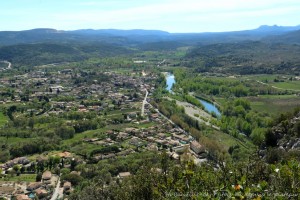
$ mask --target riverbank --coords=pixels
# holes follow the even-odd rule
[[[199,102],[203,107],[204,111],[205,110],[212,115],[216,115],[214,116],[219,117],[221,116],[220,107],[219,105],[218,105],[214,102],[207,98],[203,97],[203,95],[196,94],[196,96],[194,93],[190,93],[191,97],[195,97]],[[161,72],[165,75],[166,79],[166,88],[170,93],[174,93],[173,92],[171,89],[173,85],[176,81],[175,82],[175,77],[172,73],[166,72]],[[190,101],[189,103],[191,103]]]
[[[212,100],[209,98],[203,95],[198,94],[194,94],[192,95],[199,99],[206,101],[214,105],[220,110],[221,110],[221,105],[219,105],[216,101]]]
[[[210,126],[215,129],[218,130],[220,130],[220,128],[210,123],[210,122],[213,118],[210,114],[194,105],[187,102],[184,102],[173,99],[169,97],[166,97],[166,99],[171,100],[169,101],[175,100],[177,105],[180,106],[184,107],[185,111],[186,114],[190,117],[200,122],[200,123],[204,123],[205,125]]]

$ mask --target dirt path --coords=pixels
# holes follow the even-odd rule
[[[291,89],[287,89],[281,88],[274,86],[268,84],[257,80],[256,82],[257,82],[264,85],[270,86],[275,89],[284,90],[296,91],[296,92],[300,91],[300,90]]]

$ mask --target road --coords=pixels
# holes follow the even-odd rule
[[[148,92],[146,88],[146,94],[144,99],[142,103],[141,116],[144,116],[144,110],[146,102],[147,103],[146,99],[147,101]]]
[[[59,194],[60,184],[60,178],[59,178],[55,189],[51,198],[51,200],[56,200]]]
[[[149,104],[151,108],[152,108],[160,115],[168,121],[173,125],[174,125],[178,126],[176,124],[163,114],[151,104],[149,102],[145,102]],[[182,129],[179,127],[178,127],[178,128]],[[182,130],[185,132],[183,129]]]
[[[6,69],[11,69],[12,64],[10,63],[12,62],[6,61],[0,61],[9,65],[8,66]]]

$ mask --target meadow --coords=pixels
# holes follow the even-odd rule
[[[300,97],[296,95],[260,95],[262,96],[252,97],[245,97],[250,101],[251,107],[252,109],[258,112],[264,112],[275,115],[281,113],[285,112],[292,111],[295,107],[300,106]]]
[[[0,128],[2,126],[7,122],[8,118],[1,112],[0,113]]]

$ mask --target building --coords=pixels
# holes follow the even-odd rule
[[[71,183],[67,181],[67,182],[64,183],[63,186],[64,191],[67,191],[71,189]]]
[[[27,186],[26,190],[31,191],[35,190],[41,187],[42,185],[42,183],[38,182],[33,182],[35,183],[31,183]]]
[[[35,192],[38,198],[40,199],[45,197],[49,194],[48,193],[45,189],[38,189],[36,190],[35,191]]]
[[[19,194],[16,198],[16,200],[32,200],[27,196],[29,195],[22,194],[20,196]]]
[[[45,171],[42,176],[42,181],[47,184],[50,184],[51,182],[52,173],[49,171]]]
[[[129,172],[120,172],[118,176],[120,178],[124,178],[129,176],[132,174]]]
[[[71,189],[72,184],[68,181],[66,182],[65,182],[63,186],[64,190],[64,193],[69,194]]]
[[[194,140],[194,142],[193,140],[190,144],[190,148],[197,154],[204,153],[205,151],[204,147],[199,143],[198,142]]]

